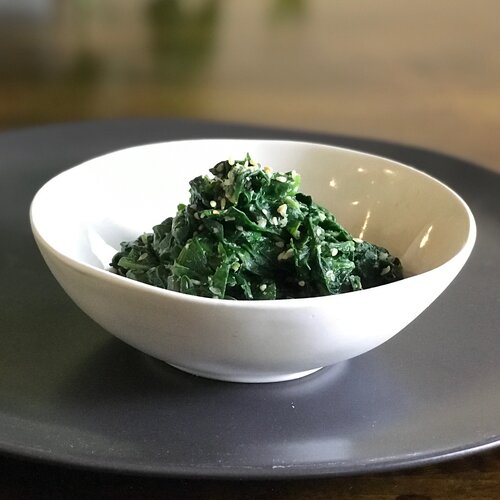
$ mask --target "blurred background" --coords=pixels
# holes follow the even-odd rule
[[[228,121],[352,135],[399,142],[439,150],[500,171],[500,35],[497,0],[375,0],[367,1],[339,0],[0,0],[0,130],[46,123],[86,119],[128,117],[178,117]]]

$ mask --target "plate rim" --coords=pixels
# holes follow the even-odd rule
[[[424,466],[452,459],[461,458],[500,446],[500,433],[481,440],[463,444],[457,447],[424,453],[412,453],[405,456],[378,458],[374,460],[345,463],[335,462],[319,462],[315,464],[296,464],[265,466],[254,466],[228,465],[216,467],[211,465],[145,465],[119,462],[109,463],[105,459],[95,460],[80,456],[62,454],[54,455],[49,451],[27,446],[10,444],[2,440],[0,444],[0,455],[8,457],[29,459],[46,464],[104,472],[133,474],[158,477],[208,478],[229,479],[234,478],[263,479],[328,477],[365,474],[371,472],[385,472]],[[352,143],[359,142],[371,145],[384,145],[409,152],[422,152],[440,158],[445,158],[499,177],[499,173],[467,160],[444,153],[425,148],[388,141],[347,135],[340,135],[307,131],[287,131],[286,129],[226,122],[183,119],[145,118],[143,119],[129,119],[95,120],[49,124],[4,131],[0,132],[0,139],[10,135],[36,134],[41,130],[92,126],[96,123],[107,126],[117,122],[122,123],[138,124],[145,121],[158,124],[171,123],[182,123],[188,127],[193,124],[210,129],[214,127],[231,125],[237,128],[259,131],[263,139],[269,140],[268,134],[290,134],[298,140],[317,142],[350,149],[354,146],[346,146],[343,141]],[[391,156],[385,156],[391,160],[403,163],[403,161]],[[212,130],[213,138],[221,138],[222,136]],[[379,155],[362,148],[363,153]],[[200,137],[196,135],[185,139]]]

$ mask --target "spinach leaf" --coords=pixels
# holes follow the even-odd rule
[[[158,287],[198,296],[240,300],[262,300],[309,297],[341,293],[373,287],[402,279],[402,266],[399,260],[382,247],[354,238],[336,220],[333,214],[315,203],[310,196],[298,192],[301,177],[295,172],[275,172],[254,162],[248,154],[242,161],[225,160],[218,163],[209,171],[212,175],[199,176],[190,181],[190,199],[188,204],[178,204],[176,215],[155,226],[151,233],[141,235],[135,241],[121,243],[121,250],[112,258],[111,267],[120,275]]]

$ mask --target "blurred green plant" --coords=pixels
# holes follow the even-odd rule
[[[219,0],[209,0],[193,5],[177,0],[152,0],[146,6],[146,17],[150,30],[150,36],[151,48],[154,59],[154,71],[160,79],[179,81],[190,79],[199,71],[212,52],[214,47],[215,34],[219,11]]]

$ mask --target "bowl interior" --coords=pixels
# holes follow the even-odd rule
[[[39,191],[33,202],[31,213],[33,226],[41,237],[55,250],[76,261],[106,270],[112,257],[119,248],[121,241],[133,239],[167,217],[175,214],[178,203],[188,203],[189,179],[205,173],[217,162],[228,157],[241,158],[248,152],[254,159],[279,171],[297,170],[302,176],[301,191],[311,195],[315,201],[331,210],[340,222],[354,235],[385,247],[402,259],[406,275],[413,275],[433,269],[455,256],[467,242],[472,222],[470,211],[459,197],[444,185],[419,171],[389,160],[349,150],[316,144],[282,141],[234,140],[197,140],[155,144],[123,150],[94,159],[61,174],[50,181]]]

